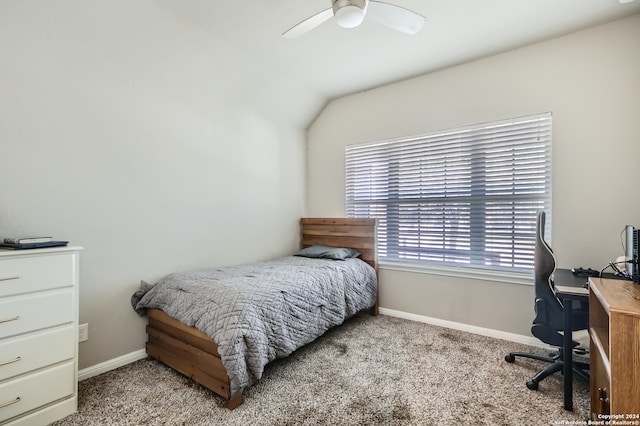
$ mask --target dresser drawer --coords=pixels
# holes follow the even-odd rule
[[[72,323],[77,316],[75,309],[75,289],[66,289],[28,295],[18,296],[0,299],[0,338],[4,338],[67,323]]]
[[[9,378],[70,359],[74,358],[75,354],[76,334],[73,325],[62,326],[7,339],[0,340],[0,382]]]
[[[75,391],[75,363],[71,362],[40,371],[0,384],[0,424],[4,421],[63,398],[72,396]]]
[[[29,255],[11,257],[0,259],[0,297],[7,296],[76,285],[77,278],[75,269],[78,258],[77,253],[69,252],[65,253],[55,253],[37,256]]]

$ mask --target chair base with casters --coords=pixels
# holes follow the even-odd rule
[[[557,353],[553,353],[547,356],[532,353],[520,352],[511,352],[505,356],[505,361],[511,363],[515,362],[516,357],[528,358],[549,363],[547,367],[537,373],[528,381],[526,383],[527,388],[531,390],[537,390],[540,382],[547,377],[559,371],[562,372],[564,366],[563,357],[563,350],[559,349]],[[575,374],[588,382],[589,380],[589,364],[587,363],[579,362],[574,360],[572,369]],[[582,349],[575,349],[574,353],[581,355],[585,355],[587,352]]]

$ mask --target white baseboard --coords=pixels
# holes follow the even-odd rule
[[[98,375],[115,369],[147,357],[146,349],[141,349],[116,358],[115,358],[78,371],[78,381],[85,380]]]
[[[538,347],[548,348],[549,346],[531,336],[527,336],[455,322],[436,318],[413,314],[395,310],[379,307],[379,313],[381,314],[435,325],[495,338]],[[78,372],[78,380],[82,381],[147,357],[145,349],[141,349],[124,355],[83,369]]]
[[[537,347],[548,348],[550,347],[532,336],[528,336],[512,333],[486,328],[446,320],[409,313],[380,307],[379,312],[380,314],[416,321],[433,325],[454,329],[480,335],[486,336]]]

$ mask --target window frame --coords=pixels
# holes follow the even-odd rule
[[[348,217],[376,217],[382,222],[379,255],[379,263],[383,268],[478,278],[528,284],[533,271],[533,244],[535,233],[535,216],[540,208],[547,213],[547,225],[546,234],[549,241],[551,236],[551,213],[552,189],[551,180],[552,114],[548,112],[521,117],[484,123],[407,137],[349,145],[345,146],[345,212]],[[433,143],[444,143],[444,158],[450,150],[459,149],[457,155],[471,157],[458,164],[448,164],[446,158],[442,166],[446,169],[448,166],[473,169],[458,175],[472,180],[464,183],[474,187],[475,196],[459,194],[452,198],[445,186],[442,198],[442,206],[455,205],[449,200],[456,199],[469,204],[469,228],[468,235],[460,240],[466,240],[469,249],[460,248],[451,243],[447,249],[447,240],[442,240],[442,249],[425,249],[421,241],[422,233],[418,232],[412,237],[418,241],[413,248],[415,253],[423,252],[433,255],[431,260],[421,260],[419,254],[415,254],[416,259],[403,258],[398,254],[388,257],[389,250],[399,250],[402,246],[398,239],[403,235],[398,229],[402,226],[400,209],[412,200],[390,192],[402,190],[404,183],[382,183],[384,171],[379,170],[369,171],[371,183],[378,184],[389,193],[377,197],[373,196],[366,200],[356,200],[355,180],[352,151],[379,149],[383,152],[395,149],[404,149],[402,145]],[[496,203],[507,200],[506,205],[511,205],[513,210],[518,208],[527,209],[527,202],[536,207],[525,213],[515,211],[511,217],[522,221],[513,223],[512,231],[516,233],[516,225],[527,227],[525,244],[522,236],[512,235],[510,240],[511,250],[518,250],[518,254],[512,253],[512,264],[516,264],[516,256],[529,266],[508,267],[485,264],[492,255],[498,257],[505,251],[494,247],[492,252],[490,233],[487,226],[489,215],[477,212],[490,209],[492,199]],[[500,140],[499,143],[511,148],[514,158],[510,164],[521,169],[513,169],[511,179],[498,177],[499,183],[514,182],[513,193],[505,191],[505,195],[493,195],[477,188],[487,185],[491,175],[487,170],[487,154],[481,147],[488,146],[495,140],[491,134],[496,128],[507,129],[514,140]],[[516,185],[530,178],[518,178],[518,174],[526,170],[523,160],[516,158],[521,146],[535,146],[537,143],[542,146],[542,153],[528,154],[540,164],[532,167],[534,179],[541,172],[538,184],[530,193],[518,192]],[[401,154],[387,154],[394,159],[368,164],[370,168],[385,168],[388,182],[406,177],[392,171],[401,164],[397,161]],[[536,132],[528,129],[529,142],[518,141],[517,132],[521,125],[528,128],[538,124],[538,137],[540,142],[532,142],[531,135]],[[439,201],[431,196],[415,198],[415,209],[420,210]],[[468,256],[469,262],[456,264],[452,259],[456,257],[456,250]],[[459,139],[462,134],[468,141],[457,147],[453,141]],[[419,227],[429,214],[416,213],[421,218],[415,226]],[[434,255],[450,260],[442,262],[433,260]],[[423,182],[422,170],[416,184],[420,186]],[[372,194],[379,190],[373,185],[368,185]],[[473,263],[475,258],[484,260],[484,264]],[[375,204],[385,214],[376,214]],[[427,157],[415,161],[432,161]],[[453,235],[443,229],[442,235]],[[460,154],[471,147],[469,154]],[[396,241],[391,239],[389,234],[396,235]],[[455,171],[450,176],[458,177]],[[464,186],[461,182],[452,185]],[[367,210],[368,214],[362,214],[362,210]],[[384,220],[392,216],[397,219]],[[395,228],[397,232],[388,232]]]

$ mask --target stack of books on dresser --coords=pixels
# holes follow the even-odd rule
[[[23,249],[46,248],[51,247],[60,247],[68,245],[68,241],[63,241],[55,240],[51,237],[22,237],[20,238],[4,238],[3,242],[0,244],[0,248],[5,249],[12,249],[16,250]]]

